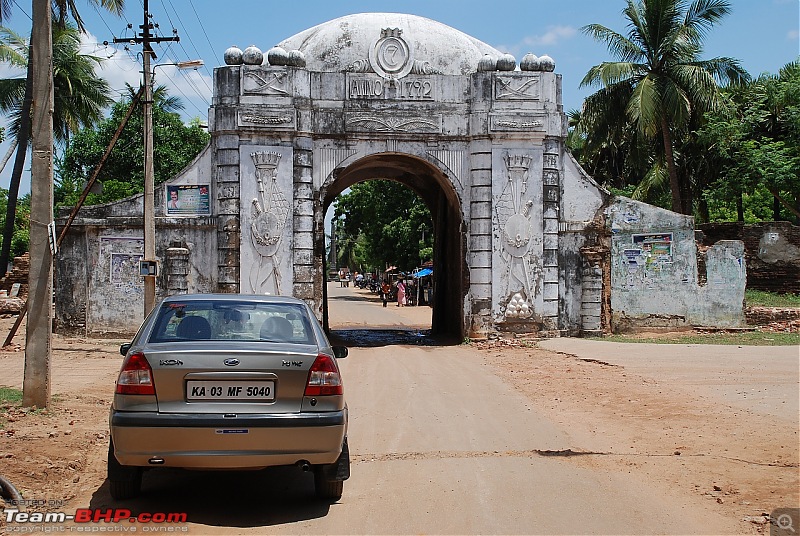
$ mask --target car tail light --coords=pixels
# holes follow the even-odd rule
[[[339,395],[343,394],[343,388],[341,378],[337,364],[333,358],[324,354],[319,354],[310,369],[304,395],[307,396]]]
[[[116,390],[116,394],[155,395],[152,370],[143,353],[133,353],[126,358],[123,364],[117,381]]]

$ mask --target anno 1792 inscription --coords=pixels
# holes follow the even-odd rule
[[[349,100],[362,99],[409,100],[426,100],[433,101],[437,100],[437,86],[435,78],[424,76],[407,76],[401,79],[386,79],[379,76],[365,73],[366,74],[347,74],[347,95]]]

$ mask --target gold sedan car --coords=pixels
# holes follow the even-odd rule
[[[347,356],[347,347],[332,347],[308,305],[297,298],[227,294],[174,295],[162,301],[147,318],[131,343],[120,347],[125,358],[119,374],[110,415],[111,438],[108,457],[108,478],[113,499],[127,499],[140,494],[143,471],[160,467],[203,469],[259,469],[272,466],[295,465],[314,473],[316,496],[328,500],[339,500],[350,471],[347,438],[348,414],[337,359]]]

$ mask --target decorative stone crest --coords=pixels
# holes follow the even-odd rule
[[[287,85],[287,74],[285,70],[277,71],[266,71],[259,69],[247,69],[243,71],[242,90],[244,94],[256,94],[267,95],[288,96],[289,92]]]
[[[358,59],[345,69],[347,72],[362,73],[374,72],[385,79],[390,80],[400,79],[411,73],[427,75],[442,74],[427,61],[414,60],[413,52],[407,42],[402,36],[403,32],[402,28],[383,28],[381,32],[381,37],[370,47],[367,59]]]
[[[498,222],[501,228],[502,247],[508,259],[510,285],[518,287],[506,305],[505,318],[525,319],[533,316],[533,308],[530,302],[533,292],[530,273],[531,269],[529,255],[533,231],[530,213],[533,202],[527,194],[529,171],[533,160],[531,156],[506,154],[504,158],[508,176],[506,186],[497,203]]]
[[[539,100],[539,80],[538,76],[529,76],[523,78],[517,77],[496,76],[495,81],[495,100]]]
[[[265,283],[272,277],[274,281],[274,293],[279,294],[281,277],[278,263],[273,258],[278,250],[289,212],[289,204],[286,198],[277,186],[277,170],[281,157],[280,153],[265,151],[261,151],[250,154],[255,166],[258,194],[251,202],[251,213],[252,219],[250,233],[253,246],[257,253],[261,256],[261,260],[251,267],[250,276],[250,282],[253,289],[262,289]]]

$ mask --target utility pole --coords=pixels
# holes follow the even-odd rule
[[[149,0],[143,0],[144,15],[140,36],[132,40],[115,38],[115,43],[132,41],[143,46],[143,89],[144,143],[144,197],[143,201],[144,239],[144,261],[156,263],[154,201],[153,127],[152,122],[152,111],[153,97],[151,59],[157,58],[150,44],[168,41],[179,41],[179,36],[167,37],[156,37],[150,34],[153,27],[149,10]],[[156,274],[144,275],[144,317],[146,318],[155,305]]]
[[[52,285],[53,251],[55,247],[53,215],[53,112],[52,17],[50,0],[33,0],[32,10],[31,57],[33,80],[31,187],[30,269],[28,302],[30,313],[27,324],[23,392],[23,405],[47,408],[50,400],[51,343],[52,331]]]

